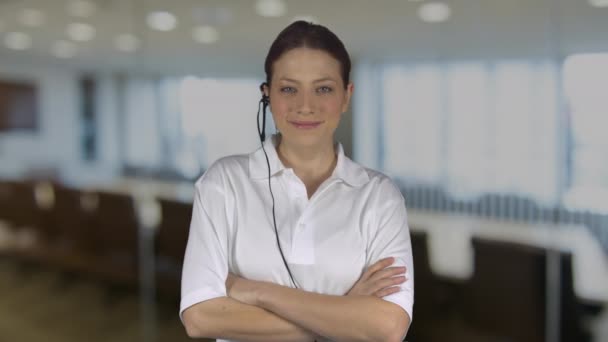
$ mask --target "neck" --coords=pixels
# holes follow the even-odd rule
[[[278,135],[278,141],[277,152],[280,159],[285,166],[293,169],[295,174],[305,183],[309,182],[322,181],[331,175],[337,163],[337,158],[333,142],[325,143],[320,146],[302,147],[292,146]]]

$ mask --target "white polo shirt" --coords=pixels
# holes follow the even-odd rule
[[[407,280],[401,287],[402,291],[382,298],[401,306],[412,318],[414,283],[410,236],[404,199],[398,187],[384,174],[358,165],[345,156],[341,144],[337,144],[337,162],[334,172],[317,190],[309,200],[305,186],[291,168],[285,168],[275,151],[276,135],[263,143],[270,162],[272,189],[275,199],[276,223],[283,251],[294,278],[302,290],[331,295],[344,295],[356,282],[367,267],[385,257],[396,257],[395,266],[407,266]],[[272,215],[272,202],[268,185],[268,167],[261,147],[251,154],[225,157],[215,162],[196,183],[193,213],[183,268],[180,313],[194,304],[226,295],[225,280],[229,272],[253,280],[265,281],[293,287],[277,246]]]

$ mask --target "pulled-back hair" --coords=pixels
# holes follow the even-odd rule
[[[340,63],[341,69],[341,76],[344,83],[344,87],[348,86],[351,66],[351,61],[349,55],[340,39],[332,32],[324,26],[304,21],[295,21],[280,32],[272,44],[266,57],[265,64],[266,82],[270,84],[272,77],[274,63],[285,53],[293,49],[303,47],[325,51],[333,57]]]

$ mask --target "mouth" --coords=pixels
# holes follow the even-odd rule
[[[319,126],[322,122],[309,122],[293,121],[289,121],[293,126],[299,129],[313,129]]]

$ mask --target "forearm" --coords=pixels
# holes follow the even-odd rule
[[[313,293],[273,284],[265,284],[260,289],[258,296],[258,306],[268,310],[318,335],[326,337],[334,341],[401,341],[406,329],[409,325],[409,319],[403,310],[395,304],[370,296],[332,296]]]
[[[228,297],[220,297],[195,305],[186,310],[183,315],[188,335],[192,337],[218,338],[250,342],[283,341],[304,341],[309,342],[315,339],[314,334],[280,317],[273,313],[258,307],[245,304]]]

